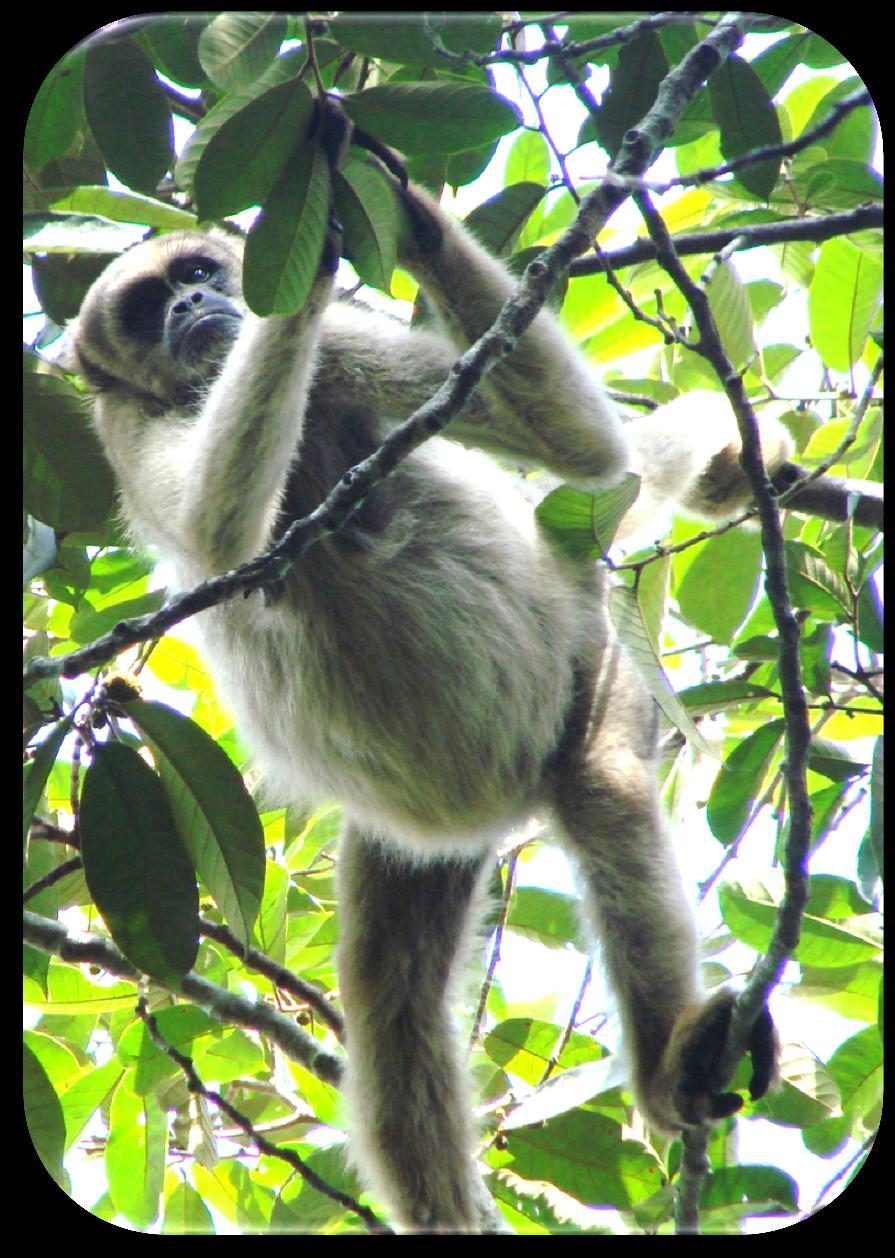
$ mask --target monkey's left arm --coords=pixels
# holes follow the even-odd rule
[[[628,466],[628,446],[624,428],[612,402],[595,382],[591,371],[550,312],[542,310],[522,337],[510,357],[492,370],[481,387],[486,406],[472,406],[454,421],[447,435],[469,444],[516,455],[565,477],[610,483]],[[505,268],[423,190],[412,184],[403,194],[409,226],[399,245],[399,260],[419,282],[444,331],[457,350],[464,351],[490,327],[517,285]]]

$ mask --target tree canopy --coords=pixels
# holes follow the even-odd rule
[[[881,1107],[882,687],[882,193],[873,102],[858,73],[821,33],[769,16],[448,13],[317,16],[227,12],[143,17],[105,27],[58,62],[37,93],[26,128],[24,249],[35,296],[24,348],[25,1097],[30,1136],[49,1175],[95,1216],[140,1230],[345,1233],[387,1230],[388,1222],[347,1166],[339,1088],[344,1054],[334,968],[339,806],[258,812],[248,758],[193,645],[187,617],[223,597],[253,597],[272,569],[255,566],[166,605],[151,558],[131,551],[116,516],[114,482],[89,425],[83,386],[54,363],[61,331],[108,260],[145,235],[236,217],[246,230],[245,296],[261,316],[300,309],[318,267],[332,203],[344,233],[343,281],[408,319],[416,286],[395,264],[402,219],[393,187],[402,170],[444,197],[521,281],[500,322],[509,336],[460,368],[473,389],[545,300],[632,416],[695,389],[712,391],[737,414],[755,505],[718,528],[675,517],[626,552],[612,538],[636,484],[593,495],[564,485],[538,507],[541,524],[578,557],[613,567],[612,617],[664,714],[663,792],[700,908],[706,985],[743,981],[743,1016],[768,995],[783,1038],[781,1089],[683,1146],[647,1130],[634,1111],[604,989],[580,942],[574,889],[544,856],[550,828],[516,834],[495,866],[485,963],[460,1018],[481,1103],[480,1167],[510,1228],[519,1233],[736,1231],[788,1224],[832,1199],[861,1168]],[[339,97],[356,141],[334,176],[322,158],[318,102]],[[755,418],[768,412],[788,426],[796,453],[770,484],[762,465]],[[520,991],[519,967],[555,974],[555,990]],[[293,558],[322,534],[301,526],[282,552]],[[370,479],[333,501],[346,519]]]

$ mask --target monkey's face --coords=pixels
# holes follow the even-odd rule
[[[80,372],[99,392],[116,390],[150,396],[166,408],[187,406],[216,375],[237,336],[245,310],[240,284],[241,258],[239,244],[224,235],[180,232],[137,245],[112,263],[88,291],[76,322],[68,329],[69,349],[66,365]]]

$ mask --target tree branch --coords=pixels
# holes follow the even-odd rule
[[[339,1087],[343,1072],[342,1060],[327,1050],[293,1021],[262,1000],[250,1000],[190,972],[181,981],[179,989],[153,981],[176,996],[186,996],[217,1020],[255,1030],[271,1039],[291,1058],[311,1071],[326,1083]],[[118,977],[136,982],[145,976],[124,957],[111,941],[101,936],[85,932],[70,933],[62,923],[25,910],[23,914],[23,935],[25,943],[75,965],[94,965]]]
[[[645,192],[635,196],[657,250],[658,259],[689,303],[700,335],[700,352],[711,362],[723,384],[736,417],[742,443],[741,463],[751,485],[759,519],[766,569],[765,585],[779,636],[778,660],[786,734],[786,754],[784,773],[789,805],[789,824],[784,857],[785,891],[768,951],[757,964],[733,1008],[727,1043],[719,1068],[719,1075],[729,1077],[745,1052],[752,1026],[798,943],[802,913],[808,897],[808,855],[810,844],[812,809],[807,789],[807,761],[811,735],[799,656],[799,626],[789,599],[784,554],[783,533],[777,501],[762,460],[758,424],[743,382],[724,350],[704,290],[691,279],[677,257],[666,226]],[[693,1155],[690,1174],[702,1180],[698,1133],[684,1132],[685,1153]],[[682,1174],[681,1197],[688,1198],[693,1194],[686,1174]]]
[[[208,1100],[223,1113],[253,1142],[260,1152],[286,1162],[312,1187],[344,1208],[360,1217],[370,1232],[381,1234],[392,1234],[392,1229],[381,1222],[373,1212],[349,1195],[329,1185],[293,1150],[277,1146],[261,1134],[244,1114],[221,1095],[204,1084],[191,1058],[182,1053],[163,1036],[153,1015],[149,1010],[144,996],[137,1001],[137,1012],[147,1029],[149,1036],[159,1050],[178,1065],[184,1074],[189,1091]]]
[[[882,205],[868,205],[846,212],[824,216],[784,219],[779,222],[684,234],[671,238],[678,257],[716,253],[738,239],[737,251],[744,251],[763,246],[807,241],[819,243],[834,237],[872,228],[883,228],[884,213]],[[607,263],[615,270],[653,260],[657,257],[656,245],[651,239],[641,239],[630,245],[575,260],[570,267],[570,276],[575,277],[603,273]]]

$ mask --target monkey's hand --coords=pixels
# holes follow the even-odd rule
[[[315,103],[315,116],[311,125],[311,133],[316,136],[329,161],[331,170],[336,170],[352,140],[353,126],[338,98],[327,96]]]
[[[678,1016],[658,1070],[641,1091],[640,1106],[648,1120],[661,1129],[672,1131],[722,1119],[738,1111],[744,1105],[742,1096],[726,1089],[730,1081],[730,1073],[721,1071],[721,1061],[726,1047],[736,992],[723,990],[710,998],[704,1005],[685,1008]],[[749,1094],[753,1101],[763,1096],[776,1081],[778,1061],[778,1040],[771,1016],[765,1006],[753,1024],[747,1044],[752,1066]]]

